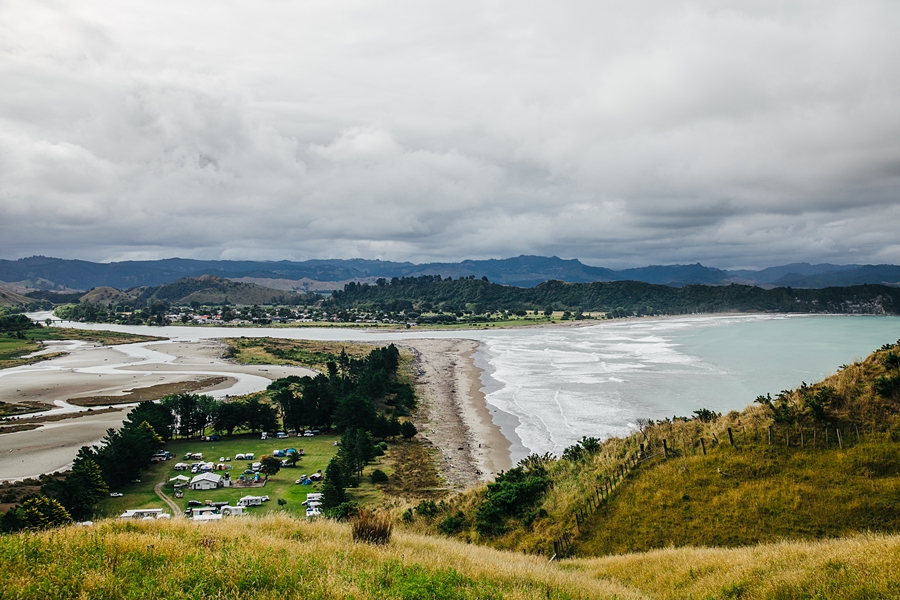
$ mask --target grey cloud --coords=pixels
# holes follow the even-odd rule
[[[0,78],[0,256],[10,258],[37,253],[104,260],[171,256],[293,259],[360,256],[420,261],[551,253],[611,266],[698,261],[718,266],[762,266],[789,261],[900,262],[900,246],[895,242],[900,184],[900,39],[900,11],[893,2],[823,3],[735,2],[531,3],[269,3],[253,7],[235,2],[156,3],[127,7],[109,0],[85,4],[18,2],[0,4]]]

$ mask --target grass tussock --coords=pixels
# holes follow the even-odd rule
[[[354,541],[366,543],[384,545],[390,543],[393,530],[393,520],[390,514],[386,512],[376,512],[364,509],[357,512],[357,515],[350,520],[351,532]]]

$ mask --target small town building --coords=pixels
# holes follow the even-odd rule
[[[222,476],[211,473],[201,473],[190,480],[190,488],[193,490],[212,490],[222,486],[220,485],[222,478]]]

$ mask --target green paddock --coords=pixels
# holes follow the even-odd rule
[[[249,495],[259,496],[268,495],[272,500],[248,509],[249,514],[263,514],[278,510],[305,515],[305,507],[301,504],[307,493],[321,491],[322,484],[299,485],[294,482],[303,474],[310,475],[325,468],[338,449],[334,444],[341,438],[336,435],[260,439],[260,434],[242,434],[213,441],[177,440],[168,442],[164,449],[172,453],[172,459],[149,466],[143,473],[139,481],[111,491],[123,493],[123,497],[107,498],[98,503],[95,513],[97,517],[114,517],[129,509],[152,508],[168,508],[154,492],[154,485],[164,481],[163,491],[184,511],[189,500],[227,502],[233,507],[241,497]],[[227,472],[235,482],[254,460],[258,462],[263,455],[272,455],[274,450],[283,450],[289,448],[302,449],[305,453],[295,467],[283,467],[277,474],[270,476],[265,486],[220,488],[204,491],[184,490],[182,498],[175,498],[173,486],[167,482],[176,475],[195,476],[188,471],[176,471],[173,466],[179,462],[190,463],[198,461],[183,458],[186,453],[202,453],[204,462],[219,463],[219,457],[231,457],[229,471],[212,471],[220,475]],[[367,501],[381,494],[369,481],[368,476],[375,467],[386,471],[382,456],[367,466],[359,487],[348,491],[351,498]],[[253,453],[256,457],[251,461],[233,459],[237,453]],[[279,506],[279,498],[287,502]]]

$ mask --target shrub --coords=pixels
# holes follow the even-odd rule
[[[465,514],[458,510],[455,514],[449,515],[445,518],[437,525],[437,529],[442,533],[448,535],[452,535],[461,530],[465,522]]]
[[[323,513],[326,518],[341,521],[346,520],[356,515],[359,510],[358,503],[354,501],[347,501],[327,510]]]
[[[372,472],[371,476],[371,483],[375,484],[388,481],[388,477],[382,470],[377,469]]]
[[[352,537],[354,541],[367,543],[384,545],[389,543],[392,535],[393,524],[388,514],[384,512],[376,513],[366,510],[360,510],[355,517],[351,519],[351,527]]]
[[[420,516],[428,517],[432,517],[438,514],[439,508],[437,504],[432,500],[422,500],[415,508],[415,512]]]

